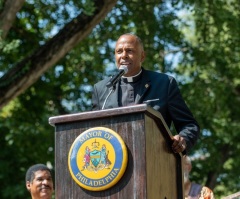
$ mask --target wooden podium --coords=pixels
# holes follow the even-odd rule
[[[171,146],[171,133],[164,121],[160,113],[145,104],[138,105],[111,109],[66,115],[57,116],[49,118],[49,123],[55,127],[55,193],[56,199],[90,199],[94,198],[109,199],[183,199],[182,162],[182,155],[173,153]],[[100,191],[90,191],[82,188],[74,181],[70,174],[68,166],[68,154],[71,146],[75,139],[83,132],[92,127],[106,127],[118,133],[124,141],[127,147],[128,157],[128,161],[126,170],[121,179],[113,186],[106,190]]]

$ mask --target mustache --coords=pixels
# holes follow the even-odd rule
[[[42,184],[41,189],[47,189],[45,188],[50,189],[51,189],[51,186],[47,185],[43,185]]]

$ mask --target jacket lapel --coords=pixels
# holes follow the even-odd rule
[[[146,94],[150,89],[151,85],[151,80],[150,78],[144,69],[142,69],[143,71],[142,70],[143,75],[142,73],[141,87],[140,85],[141,90],[140,95],[137,95],[135,100],[135,104],[139,104],[143,103],[143,100]],[[118,98],[119,88],[119,82],[117,82],[115,91],[110,95],[106,103],[106,107],[111,108],[119,107],[119,101],[118,103],[119,97]],[[108,89],[108,92],[110,92],[110,89]],[[109,106],[110,105],[112,106]]]
[[[143,101],[145,95],[150,88],[151,86],[151,80],[148,76],[144,69],[143,70],[141,85],[141,93],[140,97],[139,95],[136,96],[135,103],[137,104],[141,104]]]

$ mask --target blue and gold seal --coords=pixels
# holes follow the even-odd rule
[[[71,147],[68,156],[68,165],[70,173],[75,182],[82,187],[88,190],[93,191],[98,191],[105,190],[113,186],[120,180],[124,173],[126,169],[128,159],[126,146],[119,134],[108,128],[102,127],[97,127],[86,130],[82,133],[76,138]]]

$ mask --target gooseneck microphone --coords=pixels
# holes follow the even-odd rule
[[[116,84],[122,76],[128,72],[128,69],[126,65],[121,65],[119,68],[119,72],[110,79],[106,85],[109,89],[110,87],[110,90],[107,96],[104,101],[102,108],[102,110],[104,109],[107,101],[110,95],[114,92],[116,88]]]
[[[119,68],[119,72],[111,78],[107,84],[106,85],[108,88],[113,87],[114,87],[121,77],[128,72],[128,69],[126,65],[121,65]]]

